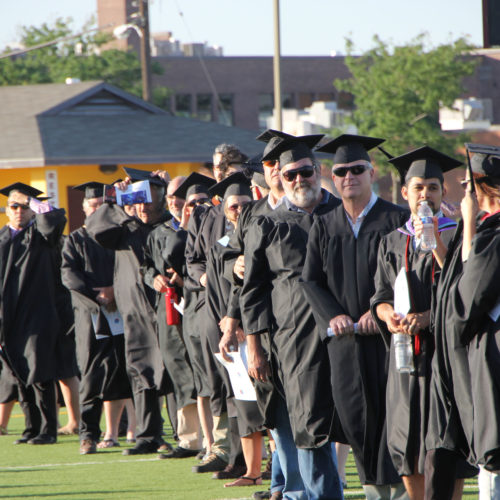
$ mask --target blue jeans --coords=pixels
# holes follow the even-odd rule
[[[343,499],[342,489],[332,451],[332,445],[328,443],[320,448],[308,449],[297,449],[294,441],[287,409],[284,401],[280,399],[280,403],[276,405],[275,414],[276,428],[272,430],[285,480],[285,486],[283,490],[283,497],[287,499],[300,500],[313,500],[325,498],[332,499]]]
[[[272,452],[271,482],[270,489],[271,493],[282,492],[285,486],[285,480],[279,459],[279,455],[277,451]]]

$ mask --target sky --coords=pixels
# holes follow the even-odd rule
[[[281,55],[327,55],[345,53],[345,39],[350,38],[354,43],[356,53],[360,53],[373,47],[373,36],[378,35],[382,40],[403,45],[422,32],[427,32],[432,45],[447,43],[461,36],[469,36],[469,41],[478,46],[482,46],[482,0],[280,0]],[[205,42],[223,47],[224,56],[273,55],[273,0],[150,0],[150,28],[152,32],[171,31],[175,38],[183,42]],[[19,39],[19,27],[24,26],[39,26],[43,23],[53,23],[58,17],[73,18],[72,28],[75,32],[97,12],[97,0],[0,0],[2,14],[0,18],[0,51],[9,43]]]

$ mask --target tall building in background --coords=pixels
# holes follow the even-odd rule
[[[500,46],[500,0],[482,0],[483,16],[483,48],[490,48],[496,46]]]
[[[97,0],[97,16],[98,26],[104,26],[110,24],[117,26],[129,23],[133,21],[133,16],[138,10],[138,6],[133,6],[138,2],[133,0]],[[129,38],[115,39],[105,46],[104,49],[112,49],[127,50],[131,47],[138,52],[140,43],[139,36],[135,31],[131,31]]]

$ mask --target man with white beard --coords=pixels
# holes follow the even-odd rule
[[[272,430],[285,479],[285,486],[282,493],[284,498],[342,498],[342,492],[330,445],[331,430],[334,411],[329,378],[328,358],[317,331],[311,308],[303,296],[299,282],[305,257],[308,234],[313,222],[313,215],[327,213],[341,202],[321,188],[321,173],[311,149],[322,138],[322,135],[288,138],[278,143],[262,160],[279,160],[280,173],[285,195],[281,204],[269,214],[252,219],[245,236],[245,274],[240,300],[243,327],[248,343],[248,374],[255,380],[258,402],[264,413],[267,426]]]

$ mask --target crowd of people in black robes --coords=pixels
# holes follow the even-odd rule
[[[6,196],[8,224],[0,230],[0,432],[5,433],[12,404],[18,399],[25,416],[25,430],[15,444],[55,444],[58,436],[56,380],[78,424],[81,454],[92,454],[103,448],[118,446],[119,423],[125,407],[129,423],[125,455],[159,454],[158,459],[199,458],[191,471],[226,480],[225,487],[256,485],[270,477],[270,490],[254,493],[254,498],[343,499],[346,452],[351,449],[366,499],[461,499],[465,479],[479,475],[480,499],[500,499],[500,214],[500,148],[467,143],[468,167],[464,172],[461,218],[448,211],[444,174],[462,163],[426,145],[394,158],[381,147],[383,139],[345,134],[330,140],[321,134],[297,137],[270,129],[260,135],[262,153],[250,159],[235,146],[223,143],[214,150],[212,177],[198,173],[171,179],[167,172],[125,168],[126,177],[107,186],[91,180],[75,188],[84,192],[85,225],[64,237],[65,211],[54,207],[33,187],[18,182],[0,190]],[[375,172],[368,151],[379,148],[400,174],[405,208],[381,199],[374,191]],[[150,201],[136,198],[131,205],[116,203],[116,193],[146,180]],[[176,443],[174,448],[164,441],[162,407],[164,396]],[[317,153],[333,158],[332,177],[325,182]],[[242,360],[248,373],[232,379],[228,371]],[[267,467],[263,470],[264,442],[269,442]],[[100,422],[104,409],[107,430],[102,436]],[[79,405],[74,403],[77,376],[79,380]],[[425,204],[432,210],[432,218],[421,212]],[[61,431],[75,431],[73,423]]]

